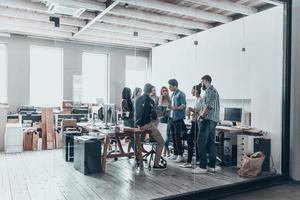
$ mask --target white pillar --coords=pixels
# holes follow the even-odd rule
[[[7,116],[8,106],[6,106],[0,105],[0,151],[3,151],[4,149],[4,136],[7,119]]]
[[[292,35],[292,63],[291,94],[291,119],[290,132],[291,136],[290,151],[290,173],[291,177],[295,180],[300,181],[300,77],[299,79],[300,71],[300,23],[299,25],[300,17],[300,1],[293,1],[293,7],[292,14],[293,12],[292,23],[292,30],[293,28]]]

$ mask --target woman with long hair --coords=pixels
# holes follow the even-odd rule
[[[166,124],[167,126],[167,130],[165,144],[164,151],[163,153],[164,157],[167,156],[169,157],[170,155],[170,151],[169,147],[171,139],[171,135],[169,126],[168,124],[170,116],[170,112],[169,109],[171,105],[171,100],[169,94],[168,88],[166,87],[162,87],[160,93],[160,95],[158,103],[158,107],[160,111],[159,113],[160,115],[160,123]]]
[[[130,127],[134,127],[134,107],[131,98],[132,93],[130,88],[126,87],[124,87],[122,93],[121,109],[122,113],[122,118],[124,122],[124,125]]]
[[[200,120],[200,112],[202,111],[203,105],[203,100],[201,96],[201,91],[202,85],[200,84],[193,86],[192,91],[192,97],[193,95],[196,99],[195,100],[194,107],[189,107],[188,110],[189,115],[191,115],[191,128],[189,136],[187,140],[188,146],[188,157],[187,162],[181,165],[180,166],[180,167],[187,168],[192,168],[192,161],[194,146],[196,146],[196,159],[197,163],[199,161],[198,150],[198,145],[196,145],[196,143],[198,136],[198,120]]]

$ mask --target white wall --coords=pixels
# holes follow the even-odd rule
[[[272,154],[274,157],[276,169],[280,171],[281,165],[281,119],[282,87],[283,41],[283,7],[279,6],[259,13],[197,34],[154,48],[152,52],[152,83],[158,86],[167,85],[168,78],[174,78],[178,79],[180,88],[187,93],[189,98],[192,85],[199,83],[202,75],[209,74],[213,77],[213,85],[218,89],[221,99],[229,100],[232,99],[251,99],[251,106],[247,105],[247,108],[251,107],[252,117],[252,125],[269,132],[272,140]],[[193,45],[195,40],[199,42],[198,46]],[[247,48],[244,53],[241,48]]]
[[[300,109],[300,81],[299,77],[300,71],[300,28],[299,24],[300,16],[300,1],[293,1],[293,11],[292,9],[293,16],[292,20],[293,24],[292,27],[293,31],[292,44],[292,68],[291,91],[291,121],[290,132],[291,136],[290,151],[290,173],[291,177],[295,180],[300,181],[300,155],[299,157],[300,149]]]
[[[125,84],[125,61],[126,55],[135,55],[149,58],[149,51],[142,51],[126,48],[121,48],[97,45],[90,45],[84,44],[63,42],[57,41],[38,39],[29,38],[25,36],[17,35],[13,35],[9,38],[5,37],[0,37],[0,42],[8,44],[8,102],[10,106],[10,111],[15,111],[19,105],[25,105],[29,104],[29,88],[30,78],[29,74],[30,70],[30,45],[46,46],[53,47],[63,48],[64,54],[64,72],[63,83],[64,99],[72,100],[73,96],[73,75],[80,75],[81,73],[82,58],[81,54],[83,51],[100,52],[110,53],[110,100],[120,106],[121,92]]]

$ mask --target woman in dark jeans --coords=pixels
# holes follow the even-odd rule
[[[197,138],[198,134],[198,121],[200,118],[200,113],[202,109],[203,101],[202,103],[203,100],[201,96],[201,84],[197,85],[192,87],[192,96],[195,96],[196,98],[195,103],[193,108],[188,108],[188,112],[191,113],[192,120],[191,121],[191,128],[190,133],[187,140],[188,146],[188,157],[187,162],[181,165],[180,166],[180,167],[187,168],[191,168],[192,166],[192,161],[194,146],[196,146],[196,161],[199,161],[198,150],[198,145],[196,145]]]
[[[169,94],[168,88],[166,87],[162,87],[160,93],[161,95],[159,99],[159,105],[158,105],[160,112],[159,111],[160,119],[160,123],[168,124],[167,125],[167,137],[165,141],[165,146],[163,154],[163,155],[165,158],[167,154],[168,158],[170,155],[170,151],[169,147],[171,139],[171,135],[170,130],[168,123],[170,117],[170,113],[169,108],[171,105],[171,100]]]
[[[132,92],[131,94],[131,89],[127,87],[124,87],[122,93],[121,109],[122,113],[122,118],[124,122],[124,126],[131,127],[133,128],[134,126],[134,107],[131,98]]]

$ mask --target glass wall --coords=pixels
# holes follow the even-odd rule
[[[26,194],[38,198],[43,197],[49,189],[53,192],[53,198],[62,199],[151,199],[172,197],[192,192],[277,176],[282,174],[282,98],[284,59],[284,33],[285,5],[276,3],[260,8],[261,2],[244,2],[244,6],[257,6],[250,16],[234,15],[228,11],[218,11],[210,7],[193,6],[191,1],[178,1],[156,0],[166,11],[162,11],[158,8],[144,8],[140,1],[125,0],[85,30],[76,34],[79,28],[71,29],[70,23],[79,23],[78,27],[82,28],[99,13],[89,8],[78,17],[71,18],[75,21],[66,21],[70,16],[61,17],[62,28],[73,32],[62,34],[69,36],[67,41],[62,36],[55,39],[15,36],[8,40],[9,53],[15,51],[22,43],[22,61],[17,63],[10,57],[11,67],[8,71],[8,102],[12,113],[17,113],[19,106],[28,105],[37,109],[34,114],[22,115],[22,127],[26,130],[32,128],[35,135],[36,149],[25,149],[24,158],[24,165],[35,170],[29,172],[28,179],[35,177]],[[163,7],[164,3],[177,4],[183,8],[202,9],[229,17],[231,22],[214,23],[208,20],[201,20],[173,13],[167,7]],[[2,56],[7,45],[2,45],[0,37],[0,103],[7,101],[3,92],[5,68]],[[203,23],[210,25],[203,30],[198,27]],[[15,166],[15,170],[20,174],[25,171]],[[104,5],[104,1],[98,0],[92,2]],[[32,188],[40,189],[37,195]],[[13,94],[13,89],[21,94]]]

